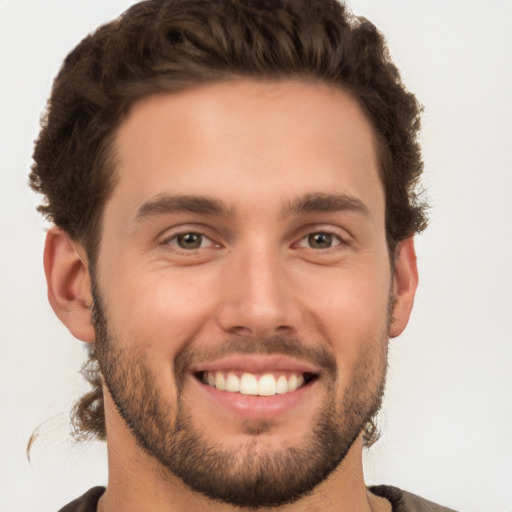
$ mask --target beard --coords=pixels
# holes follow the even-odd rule
[[[380,409],[384,390],[387,361],[387,327],[380,337],[367,345],[360,355],[353,371],[353,376],[342,398],[336,393],[337,367],[333,354],[323,349],[307,347],[302,340],[294,337],[277,337],[266,339],[229,339],[217,349],[207,352],[194,350],[190,343],[177,354],[174,363],[177,398],[172,404],[159,392],[158,375],[151,371],[144,354],[136,343],[121,343],[110,330],[100,295],[96,288],[93,294],[94,300],[93,317],[96,333],[96,353],[104,382],[118,411],[140,447],[167,470],[179,478],[191,489],[211,499],[237,506],[252,508],[278,506],[291,503],[310,492],[339,466],[356,440]],[[243,445],[227,448],[208,439],[201,430],[208,425],[198,425],[194,422],[186,396],[185,382],[191,363],[215,356],[220,357],[231,353],[291,355],[311,361],[323,369],[322,378],[326,389],[325,398],[312,419],[310,431],[299,445],[276,450],[261,445],[261,435],[272,431],[273,420],[249,420],[242,423],[242,429],[248,440]]]

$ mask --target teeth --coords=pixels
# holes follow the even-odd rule
[[[285,376],[281,376],[277,379],[276,386],[276,392],[279,394],[284,394],[288,392],[289,390],[288,386],[288,382]]]
[[[273,375],[269,374],[264,374],[258,382],[258,395],[263,396],[272,396],[276,394],[276,381]]]
[[[288,380],[288,390],[290,391],[294,391],[297,389],[298,381],[297,376],[294,374],[292,374]]]
[[[255,375],[247,372],[242,374],[240,379],[234,372],[228,372],[226,376],[221,372],[205,372],[202,378],[204,383],[223,391],[236,392],[247,395],[272,396],[276,394],[284,394],[294,391],[304,385],[304,375],[292,373],[289,376],[281,375],[276,379],[274,375],[270,373],[263,374],[259,378]]]
[[[215,376],[215,387],[220,390],[224,391],[226,388],[226,384],[224,376],[219,372],[217,372]]]
[[[248,373],[244,373],[240,380],[240,393],[247,395],[258,395],[258,381],[254,375]]]
[[[240,379],[233,373],[228,373],[226,381],[226,391],[233,392],[239,392],[240,390]]]

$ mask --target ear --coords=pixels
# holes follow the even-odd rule
[[[413,238],[411,237],[399,243],[396,249],[395,256],[395,270],[393,278],[393,295],[394,301],[392,319],[389,331],[389,336],[393,338],[401,334],[407,325],[409,320],[413,305],[418,282],[418,275],[416,257]]]
[[[95,335],[91,317],[92,298],[90,277],[87,259],[83,247],[71,239],[61,228],[53,227],[47,232],[44,254],[44,265],[48,289],[48,299],[54,311],[58,317],[75,337],[85,342],[94,342]]]

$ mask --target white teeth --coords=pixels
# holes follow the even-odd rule
[[[288,390],[290,391],[294,391],[297,389],[298,385],[298,380],[296,375],[294,374],[292,374],[288,380]]]
[[[276,392],[279,394],[284,394],[288,392],[288,382],[285,376],[281,375],[277,380],[276,385]]]
[[[258,395],[263,396],[272,396],[276,394],[276,380],[272,374],[265,374],[259,379],[258,384]]]
[[[239,392],[246,395],[263,396],[272,396],[276,394],[285,394],[296,390],[304,385],[304,375],[292,373],[289,376],[281,375],[276,379],[272,373],[263,374],[259,378],[255,375],[247,372],[242,374],[241,379],[234,372],[228,372],[226,376],[221,372],[204,372],[202,379],[204,383],[223,391],[234,392]]]
[[[254,375],[248,373],[244,373],[240,380],[240,393],[247,395],[258,395],[258,381]]]
[[[240,390],[240,380],[235,374],[230,372],[227,376],[226,383],[226,391],[233,392],[239,392]]]
[[[220,390],[223,391],[226,389],[226,385],[224,376],[219,372],[217,372],[215,376],[215,387]]]

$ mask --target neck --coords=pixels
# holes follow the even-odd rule
[[[227,512],[241,511],[245,509],[211,500],[190,489],[177,477],[166,470],[155,460],[138,447],[129,433],[124,428],[123,433],[108,441],[109,477],[107,489],[99,503],[98,512],[137,512],[148,510],[155,512]],[[391,510],[387,501],[377,497],[368,492],[364,483],[362,465],[362,439],[358,438],[343,461],[334,472],[308,495],[291,504],[270,508],[262,508],[261,511],[290,512],[332,512],[355,512],[374,512]],[[130,447],[127,451],[127,440]]]
[[[106,418],[109,476],[107,488],[98,505],[98,512],[139,512],[143,511],[160,512],[241,512],[247,509],[212,500],[192,490],[178,477],[171,473],[139,446],[121,418],[109,395],[105,392],[105,414]],[[378,512],[392,511],[389,502],[368,492],[364,482],[362,463],[362,436],[358,436],[344,459],[334,471],[309,494],[290,504],[277,507],[258,509],[262,512]]]

